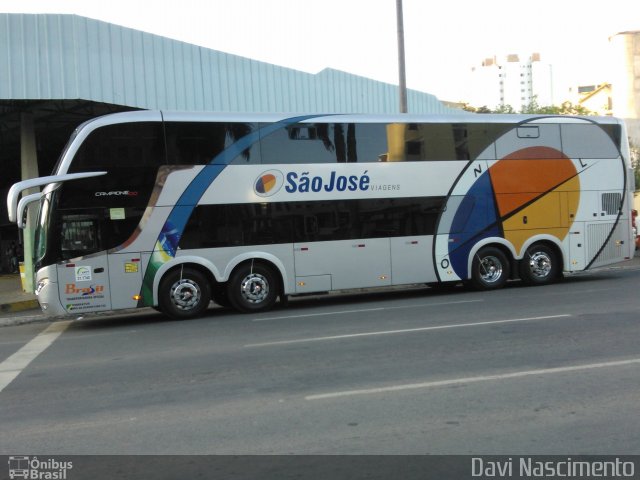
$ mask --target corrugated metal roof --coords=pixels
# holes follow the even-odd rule
[[[0,14],[0,99],[23,100],[80,99],[148,109],[238,112],[265,112],[396,113],[398,109],[397,86],[331,69],[311,74],[258,61],[75,15],[33,14]],[[465,113],[445,106],[435,96],[409,89],[408,100],[410,113]]]

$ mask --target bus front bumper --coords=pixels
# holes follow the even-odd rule
[[[52,317],[59,316],[66,316],[70,314],[62,305],[59,300],[58,287],[58,283],[49,281],[46,277],[38,281],[35,292],[42,311],[48,316]]]

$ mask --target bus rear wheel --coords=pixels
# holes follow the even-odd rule
[[[269,309],[274,305],[279,294],[280,283],[277,276],[271,268],[263,264],[250,262],[242,265],[234,271],[228,283],[228,300],[234,308],[242,312],[256,312],[265,311]]]
[[[557,257],[553,249],[543,244],[534,244],[528,248],[520,264],[520,276],[524,283],[531,285],[543,285],[551,283],[557,278],[559,267]]]
[[[493,247],[484,247],[475,254],[472,264],[472,285],[479,290],[489,290],[501,288],[505,285],[509,277],[510,271],[510,267],[509,262],[506,256],[500,249]]]
[[[168,273],[161,281],[159,291],[159,305],[162,312],[169,317],[177,319],[185,319],[194,317],[200,314],[208,307],[211,297],[209,283],[206,277],[200,271],[190,268],[178,268]]]

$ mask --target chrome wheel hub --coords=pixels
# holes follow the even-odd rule
[[[173,304],[180,310],[190,310],[197,306],[202,296],[202,293],[199,286],[191,280],[187,279],[182,279],[172,285],[170,292],[170,297]]]
[[[485,283],[490,284],[497,282],[502,276],[503,268],[502,264],[498,258],[493,256],[487,256],[482,259],[480,264],[479,269],[480,276]]]
[[[529,261],[529,267],[532,275],[540,279],[545,278],[550,274],[552,266],[551,260],[547,254],[543,252],[536,252],[530,256]]]
[[[254,273],[244,277],[241,283],[241,296],[248,302],[254,304],[260,303],[266,300],[269,294],[269,284],[266,278],[262,275]]]

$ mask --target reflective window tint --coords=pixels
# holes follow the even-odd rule
[[[235,142],[256,130],[257,124],[251,123],[229,122],[165,122],[165,129],[167,149],[167,159],[169,164],[188,165],[202,165],[207,164]],[[260,159],[258,143],[256,143],[236,157],[232,159],[234,163],[242,164],[259,163]]]
[[[69,169],[69,173],[102,170],[107,171],[107,175],[63,183],[54,193],[55,205],[52,214],[53,225],[67,236],[47,254],[54,255],[57,259],[89,254],[97,250],[106,250],[117,246],[129,238],[138,224],[152,193],[159,167],[166,164],[161,122],[133,122],[104,126],[92,131],[77,152]]]
[[[489,147],[495,140],[512,126],[500,124],[446,123],[401,123],[385,124],[363,123],[354,124],[330,123],[308,123],[289,126],[261,139],[262,162],[271,164],[314,163],[426,161],[467,160],[475,159]],[[494,150],[486,153],[487,158],[492,158],[496,155]]]
[[[136,122],[103,126],[91,132],[77,152],[69,169],[70,173],[112,168],[153,166],[157,167],[166,163],[162,134],[162,124],[158,122]]]
[[[615,159],[620,156],[619,148],[620,142],[620,125],[602,125],[577,123],[575,124],[564,124],[560,126],[562,134],[562,149],[564,154],[571,158],[581,158],[585,159],[598,158],[603,158]]]
[[[389,148],[386,161],[420,161],[473,160],[485,151],[495,140],[512,126],[500,124],[448,123],[428,123],[424,124],[390,124],[386,126]],[[495,150],[487,153],[486,157],[495,158]]]
[[[164,145],[162,134],[162,124],[158,122],[133,122],[103,126],[91,132],[76,154],[69,168],[69,173],[102,170],[107,171],[107,175],[64,183],[60,189],[58,204],[58,208],[97,207],[143,207],[147,205],[156,180],[158,168],[166,163]]]
[[[219,205],[199,205],[195,210],[180,241],[180,248],[202,248],[285,243],[340,240],[362,238],[377,238],[434,234],[436,222],[444,201],[443,197],[422,197],[416,198],[291,202]]]
[[[55,209],[53,219],[53,231],[49,238],[51,243],[47,247],[47,261],[57,261],[69,259],[111,249],[121,245],[132,236],[144,212],[144,208],[126,208],[118,209],[117,216],[113,209],[79,208],[71,209]],[[41,256],[46,252],[40,252]]]
[[[51,225],[55,232],[49,237],[54,239],[47,248],[46,255],[58,260],[71,258],[117,247],[127,240],[135,230],[149,201],[157,176],[158,168],[166,163],[162,125],[160,122],[133,122],[104,126],[92,131],[77,152],[69,169],[69,173],[102,170],[108,171],[107,175],[63,183],[53,194]]]
[[[326,123],[293,124],[261,138],[262,162],[266,164],[322,163],[376,162],[381,160],[387,152],[387,139],[384,125],[380,124]]]

